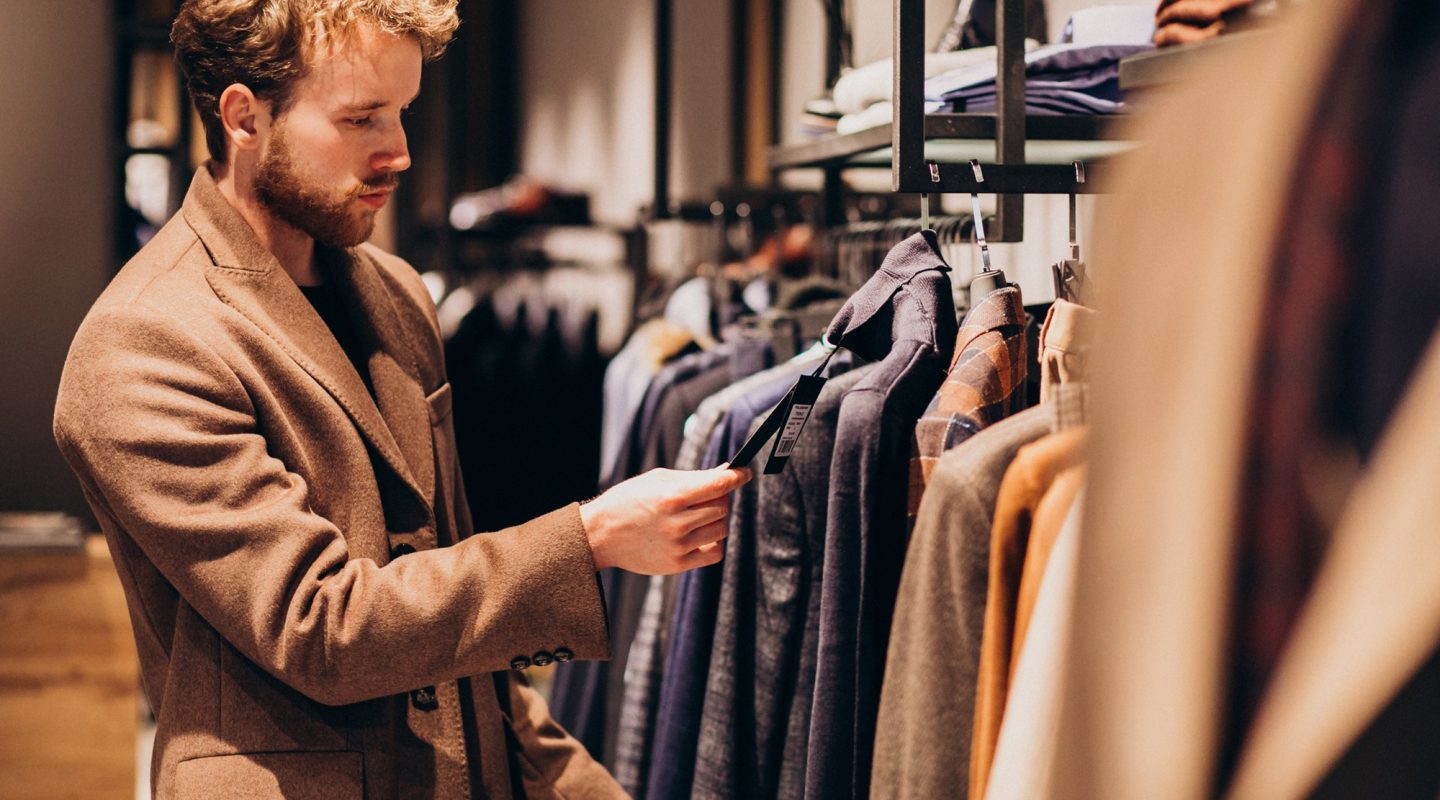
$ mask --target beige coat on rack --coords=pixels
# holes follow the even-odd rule
[[[1233,44],[1244,51],[1156,109],[1136,137],[1147,145],[1131,159],[1105,215],[1096,260],[1104,318],[1096,369],[1092,480],[1082,543],[1070,683],[1067,688],[1056,786],[1066,798],[1289,798],[1307,795],[1430,654],[1440,638],[1440,421],[1440,337],[1433,341],[1364,476],[1351,494],[1310,596],[1244,746],[1233,784],[1213,787],[1222,721],[1231,566],[1249,398],[1253,390],[1264,290],[1299,148],[1333,63],[1358,56],[1344,42],[1352,15],[1367,13],[1363,4],[1316,0],[1258,42]]]

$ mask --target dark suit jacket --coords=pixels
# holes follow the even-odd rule
[[[876,275],[847,304],[831,327],[830,339],[880,365],[845,395],[838,418],[828,507],[819,647],[805,791],[809,798],[866,797],[889,626],[908,535],[906,515],[910,447],[916,421],[945,378],[958,328],[947,266],[939,254],[931,231],[910,237],[890,251]]]
[[[55,434],[109,542],[129,604],[147,693],[158,719],[151,781],[158,797],[510,797],[515,768],[530,796],[613,796],[619,788],[549,716],[544,703],[524,682],[505,677],[513,658],[567,652],[575,658],[606,658],[607,634],[592,559],[575,505],[499,533],[473,536],[455,457],[450,401],[437,326],[427,292],[410,266],[367,245],[336,254],[354,318],[369,338],[373,397],[317,313],[201,168],[178,215],[119,273],[88,314],[73,343],[56,401]]]

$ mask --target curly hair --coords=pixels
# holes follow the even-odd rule
[[[368,23],[385,33],[416,38],[426,63],[438,58],[450,42],[459,23],[456,7],[458,0],[185,0],[172,26],[170,38],[190,96],[204,128],[207,148],[217,164],[226,160],[225,135],[219,116],[219,96],[230,84],[240,83],[271,104],[277,116],[287,108],[295,84],[306,74],[308,58],[347,38],[360,24]]]

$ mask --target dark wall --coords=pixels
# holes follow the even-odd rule
[[[0,211],[0,467],[0,510],[50,509],[82,512],[85,506],[77,484],[58,452],[50,432],[53,401],[67,347],[78,324],[116,266],[110,263],[112,172],[107,146],[111,121],[112,65],[110,3],[106,0],[5,0],[0,28]]]

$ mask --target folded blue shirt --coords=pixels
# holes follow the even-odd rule
[[[1118,81],[1119,59],[1152,49],[1149,44],[1099,45],[1060,44],[1040,48],[1026,55],[1026,102],[1029,113],[1107,114],[1124,110]],[[996,108],[996,64],[988,63],[943,73],[926,81],[927,108],[946,107],[956,111],[989,112]]]

